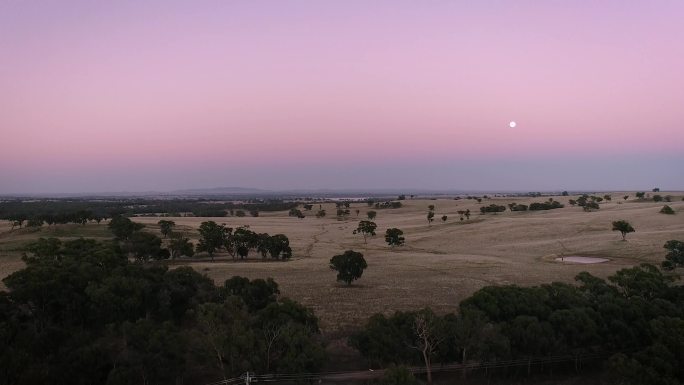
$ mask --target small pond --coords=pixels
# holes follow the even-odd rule
[[[563,257],[559,257],[555,258],[556,261],[561,262],[572,263],[589,264],[602,263],[610,261],[606,258],[591,257],[575,256],[565,256]]]

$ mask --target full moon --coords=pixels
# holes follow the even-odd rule
[[[511,121],[509,124],[509,125],[511,128],[515,128],[517,124],[515,121]]]

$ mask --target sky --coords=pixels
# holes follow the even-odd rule
[[[0,0],[0,194],[167,190],[227,186],[273,189],[372,189],[397,188],[528,191],[549,190],[581,190],[684,189],[684,2],[680,1],[283,1],[126,1],[56,1]]]

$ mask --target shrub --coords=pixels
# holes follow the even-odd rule
[[[667,214],[671,215],[675,214],[675,211],[668,205],[664,205],[662,209],[659,212],[663,214]]]

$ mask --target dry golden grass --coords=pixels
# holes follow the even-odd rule
[[[407,200],[401,209],[377,210],[378,235],[364,244],[363,236],[351,234],[360,219],[365,219],[369,208],[364,204],[352,204],[350,218],[341,222],[334,217],[334,204],[324,204],[328,217],[316,219],[311,211],[306,219],[288,217],[286,212],[263,213],[257,218],[211,218],[232,227],[248,225],[256,232],[283,233],[290,238],[295,257],[289,262],[262,263],[257,259],[235,262],[227,255],[220,256],[216,262],[186,260],[173,263],[189,265],[220,283],[234,275],[261,278],[273,277],[280,285],[282,294],[313,308],[321,320],[324,331],[330,336],[359,327],[371,314],[429,306],[440,312],[455,311],[459,302],[482,286],[510,284],[531,285],[555,281],[572,282],[575,275],[583,270],[604,278],[621,268],[644,262],[659,263],[664,257],[663,243],[670,239],[684,239],[684,204],[679,193],[671,193],[676,201],[668,204],[677,211],[677,215],[663,215],[658,212],[664,203],[638,202],[632,199],[622,203],[622,193],[613,193],[614,201],[602,204],[597,212],[583,212],[582,208],[567,205],[569,197],[555,197],[567,206],[562,209],[532,212],[509,212],[479,215],[480,205],[539,202],[549,198],[492,198],[479,204],[473,200]],[[369,265],[362,278],[349,287],[335,282],[335,273],[328,268],[329,258],[348,249],[363,252]],[[597,256],[611,258],[607,263],[587,265],[555,262],[554,258],[559,255]],[[0,275],[4,276],[19,268],[18,254],[0,248]],[[405,231],[406,245],[392,249],[385,244],[383,233],[388,227],[397,227]],[[199,224],[209,218],[171,218],[178,224],[177,228],[196,240]],[[620,233],[611,231],[611,222],[620,218],[631,222],[637,231],[627,236],[628,242],[621,241]],[[21,235],[8,235],[8,228],[0,228],[0,245],[48,235],[45,231]],[[134,220],[148,225],[148,230],[155,231],[158,218],[142,217]],[[426,216],[430,203],[436,206],[436,220],[428,226]],[[456,211],[470,209],[473,214],[470,221],[460,221]],[[446,224],[439,218],[448,215]],[[357,219],[355,212],[357,208],[361,211]]]

